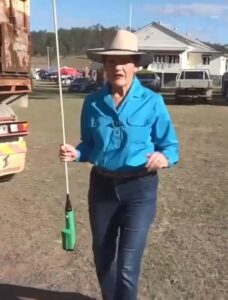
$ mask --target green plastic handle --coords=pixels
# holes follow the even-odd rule
[[[61,231],[62,241],[62,245],[63,249],[67,251],[71,251],[74,250],[76,243],[76,227],[74,211],[72,210],[68,211],[66,211],[65,214],[66,228],[65,228]]]

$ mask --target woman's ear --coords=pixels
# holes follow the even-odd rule
[[[135,75],[137,73],[138,69],[137,65],[136,67],[135,65],[134,71]]]

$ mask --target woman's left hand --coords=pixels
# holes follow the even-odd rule
[[[167,159],[163,154],[159,152],[156,152],[152,154],[147,154],[148,162],[147,160],[146,168],[149,170],[147,171],[158,170],[163,168],[167,168],[169,165],[169,163]]]

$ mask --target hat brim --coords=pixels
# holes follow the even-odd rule
[[[105,56],[113,55],[118,56],[122,56],[131,55],[140,57],[140,62],[143,56],[144,58],[147,54],[143,52],[137,52],[125,50],[110,50],[98,49],[94,51],[94,49],[90,49],[86,51],[87,57],[91,60],[96,62],[103,63],[104,60],[103,60]]]

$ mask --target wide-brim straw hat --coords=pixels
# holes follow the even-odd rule
[[[146,53],[139,51],[137,38],[135,34],[129,31],[123,30],[119,30],[114,32],[105,40],[104,48],[102,48],[88,49],[86,53],[88,58],[93,61],[100,62],[98,63],[103,63],[104,56],[113,55],[123,56],[128,55],[134,55],[139,56],[140,60],[147,55]]]

